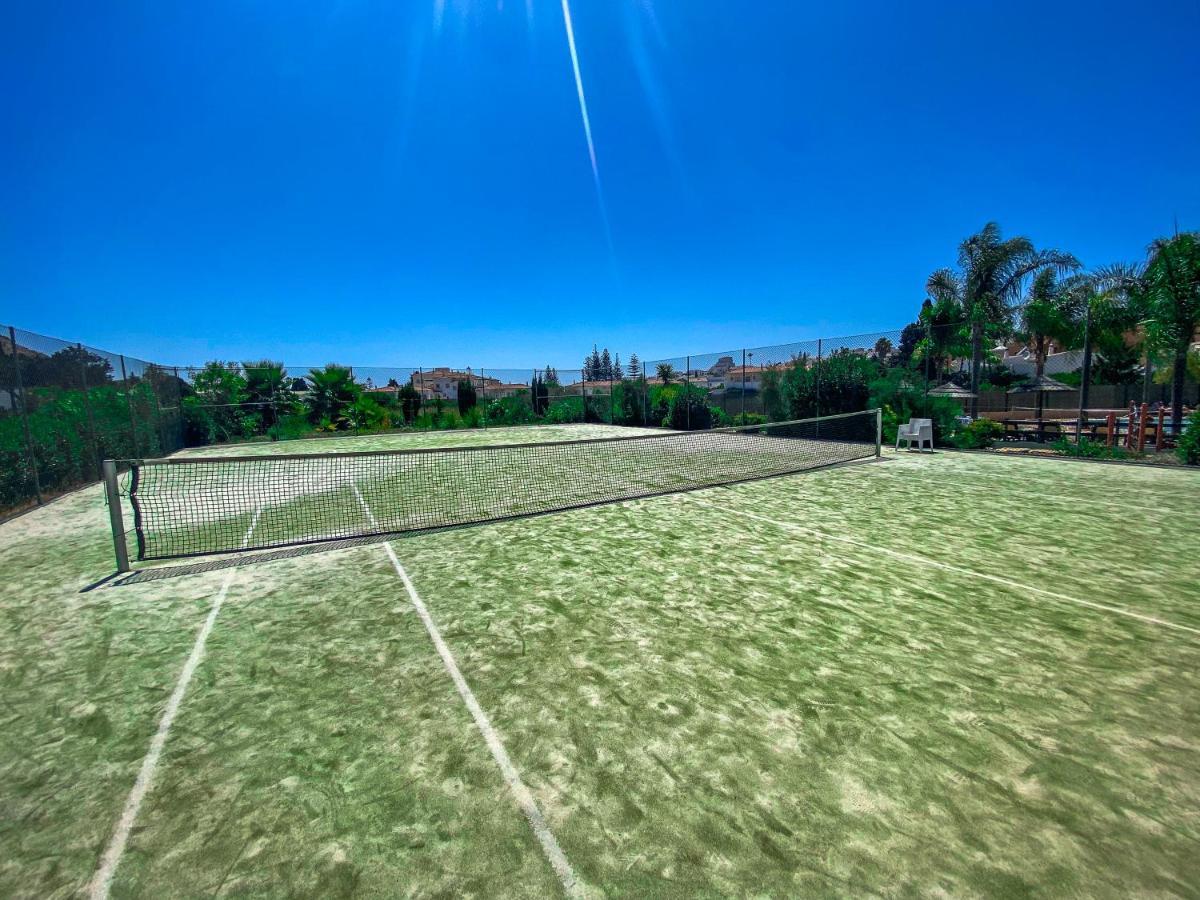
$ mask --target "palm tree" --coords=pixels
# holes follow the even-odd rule
[[[961,306],[970,327],[971,351],[971,392],[977,394],[983,359],[983,337],[988,325],[1006,325],[1009,321],[1012,306],[1021,295],[1023,286],[1027,278],[1040,270],[1049,268],[1061,274],[1079,268],[1079,263],[1071,254],[1055,250],[1036,250],[1031,240],[1022,236],[1002,240],[999,226],[994,222],[986,224],[980,232],[964,240],[959,247],[959,272],[948,269],[937,270],[928,278],[926,289],[935,301],[956,302]],[[978,398],[972,398],[971,416],[978,414]]]
[[[1141,312],[1149,346],[1173,359],[1172,398],[1172,424],[1175,435],[1181,434],[1183,418],[1183,395],[1189,349],[1200,324],[1200,232],[1186,232],[1169,239],[1161,238],[1154,241],[1149,248],[1149,256],[1139,285],[1135,287],[1135,301]]]
[[[1074,274],[1062,282],[1063,293],[1070,296],[1067,313],[1074,318],[1072,330],[1075,338],[1070,347],[1082,345],[1082,356],[1079,413],[1081,418],[1086,415],[1092,374],[1093,351],[1096,344],[1109,348],[1105,355],[1107,362],[1116,362],[1108,357],[1124,356],[1124,334],[1137,325],[1131,304],[1133,295],[1140,282],[1142,270],[1139,265],[1113,264],[1094,269],[1090,272]]]
[[[336,426],[342,417],[344,408],[355,401],[361,393],[360,387],[354,380],[353,374],[349,368],[329,363],[324,369],[311,369],[307,377],[310,385],[310,390],[306,400],[310,408],[310,416],[315,425],[326,419]]]
[[[264,426],[276,425],[279,409],[290,410],[292,400],[291,383],[288,379],[283,363],[265,359],[241,363],[246,381],[248,400],[257,406],[262,416]]]
[[[1034,278],[1025,302],[1020,308],[1018,336],[1028,344],[1034,355],[1035,377],[1040,379],[1045,373],[1046,361],[1052,341],[1063,347],[1076,343],[1080,332],[1081,298],[1078,291],[1072,290],[1071,277],[1062,282],[1052,269],[1042,269]],[[1038,391],[1036,416],[1039,420],[1042,415],[1043,392]]]
[[[672,383],[675,376],[675,370],[672,364],[668,363],[659,363],[656,367],[656,373],[661,382],[664,386]]]

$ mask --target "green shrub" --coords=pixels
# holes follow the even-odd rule
[[[1200,409],[1196,409],[1185,421],[1185,429],[1178,440],[1177,454],[1180,460],[1188,465],[1200,465]]]
[[[1002,437],[1004,432],[1004,426],[999,422],[984,418],[980,418],[973,421],[953,435],[952,440],[955,446],[961,449],[983,449],[990,448],[996,440]]]
[[[1130,453],[1120,446],[1109,447],[1105,444],[1084,438],[1077,443],[1071,442],[1065,438],[1061,438],[1052,445],[1052,449],[1057,453],[1069,457],[1093,459],[1127,459],[1131,457]]]
[[[767,423],[767,418],[765,415],[756,413],[739,413],[732,418],[732,424],[736,426],[758,425]]]
[[[311,433],[313,428],[306,415],[302,414],[290,414],[283,417],[274,425],[268,429],[268,434],[272,440],[287,440],[301,438]]]
[[[706,430],[713,427],[713,409],[697,389],[693,388],[676,394],[672,399],[668,415],[663,424],[677,430]]]
[[[482,428],[485,424],[485,419],[483,411],[479,406],[471,406],[462,417],[463,426],[469,428]]]
[[[487,408],[487,419],[489,424],[502,425],[518,425],[532,423],[536,419],[529,398],[525,395],[498,399],[491,402]]]
[[[550,404],[545,413],[544,420],[551,424],[563,424],[581,422],[583,417],[582,404],[575,399],[566,399],[556,401]]]

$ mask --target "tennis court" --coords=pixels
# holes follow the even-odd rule
[[[217,895],[288,896],[1105,895],[1197,896],[1200,873],[1200,483],[1194,472],[958,453],[884,452],[884,456],[806,472],[331,548],[312,545],[222,568],[224,556],[174,577],[135,577],[80,593],[112,571],[112,542],[102,489],[95,485],[0,526],[3,705],[0,709],[0,894],[19,897]],[[479,431],[239,446],[237,454],[303,454],[495,444],[500,434]],[[605,425],[510,430],[501,442],[536,444],[642,434]]]

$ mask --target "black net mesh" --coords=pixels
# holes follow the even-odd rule
[[[786,474],[874,456],[877,452],[876,412],[869,411],[837,417],[750,427],[566,442],[405,451],[134,461],[126,489],[133,507],[139,559],[180,557],[472,524]]]

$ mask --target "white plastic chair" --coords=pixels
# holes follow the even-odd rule
[[[911,450],[914,439],[918,444],[918,452],[927,442],[931,453],[933,449],[933,441],[932,420],[927,418],[912,418],[907,425],[900,425],[897,431],[896,449],[898,452],[900,440],[906,441],[907,449]]]

